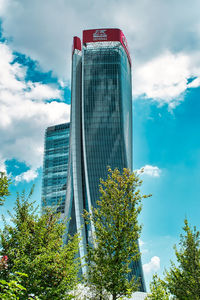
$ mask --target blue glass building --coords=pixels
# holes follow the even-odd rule
[[[92,238],[93,228],[85,224],[82,216],[84,208],[91,212],[91,207],[95,207],[100,195],[99,192],[99,182],[100,178],[107,179],[107,166],[121,170],[124,168],[132,169],[132,96],[131,63],[126,39],[121,30],[117,29],[98,29],[96,30],[87,30],[83,31],[83,35],[82,46],[79,38],[74,36],[72,58],[72,73],[70,146],[65,215],[72,218],[68,226],[68,233],[73,234],[78,231],[81,238],[79,253],[82,260],[86,252],[86,244],[92,242]],[[140,260],[131,264],[132,271],[136,276],[141,278],[141,291],[145,291],[145,287],[141,264]]]
[[[44,153],[43,172],[42,195],[42,209],[44,210],[45,207],[49,207],[54,208],[64,214],[65,201],[66,195],[67,169],[68,167],[69,145],[69,136],[70,124],[68,123],[52,126],[47,128],[45,134]]]

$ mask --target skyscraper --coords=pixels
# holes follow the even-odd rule
[[[68,166],[69,146],[69,136],[70,124],[66,123],[49,127],[46,129],[45,136],[43,171],[42,197],[42,209],[44,210],[45,207],[50,207],[54,208],[64,214],[65,200],[66,196],[66,192],[67,170]]]
[[[93,229],[89,226],[85,224],[82,215],[84,209],[91,210],[91,206],[96,207],[96,202],[99,198],[99,180],[107,178],[107,166],[121,170],[124,168],[132,169],[132,95],[131,72],[131,62],[126,39],[121,30],[117,29],[97,29],[83,31],[82,46],[81,41],[77,36],[73,38],[72,59],[71,119],[70,140],[70,149],[65,212],[66,216],[71,218],[68,229],[69,234],[73,234],[78,230],[81,236],[80,255],[81,259],[86,253],[86,243],[90,243]],[[141,290],[145,290],[142,273],[141,262],[138,261],[132,264],[133,271],[137,276],[141,277]]]

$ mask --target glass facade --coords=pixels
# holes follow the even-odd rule
[[[80,38],[74,37],[72,60],[72,74],[71,99],[70,144],[69,163],[65,209],[65,217],[71,218],[67,232],[73,234],[78,231],[81,238],[79,248],[79,254],[84,263],[84,257],[87,243],[92,243],[92,236],[94,232],[92,225],[86,225],[82,216],[84,209],[91,211],[91,207],[95,207],[100,195],[99,190],[100,178],[107,179],[107,167],[122,169],[127,168],[132,169],[132,94],[131,63],[126,40],[123,34],[120,30],[112,29],[104,30],[86,30],[85,39],[83,34],[83,46],[81,50]],[[141,260],[131,263],[132,274],[139,278],[141,283],[141,291],[145,291],[141,262]],[[86,271],[83,266],[82,273]]]
[[[126,167],[132,169],[132,162],[131,158],[132,148],[132,128],[131,121],[132,111],[131,88],[131,71],[127,56],[122,46],[119,44],[103,47],[103,45],[92,49],[87,49],[87,46],[83,51],[83,121],[84,133],[83,137],[84,141],[85,169],[87,169],[87,179],[88,183],[87,192],[91,200],[91,204],[94,208],[99,197],[99,178],[107,178],[107,165],[113,169],[118,168],[121,170]]]
[[[47,128],[45,134],[44,156],[43,169],[43,173],[42,196],[42,210],[46,207],[52,207],[64,214],[64,212],[66,194],[67,170],[68,166],[69,144],[69,135],[70,123],[60,124],[61,125],[52,126]]]
[[[81,109],[82,87],[81,83],[82,75],[82,56],[80,50],[75,50],[72,59],[72,75],[71,98],[71,104],[70,127],[70,142],[69,165],[67,183],[66,203],[65,210],[65,215],[70,221],[68,224],[68,228],[67,233],[74,235],[78,230],[80,238],[79,254],[82,259],[84,265],[84,257],[86,254],[86,230],[84,221],[83,216],[83,211],[85,207],[84,190],[84,173],[83,169],[82,148],[82,140],[81,136],[82,132],[81,119]],[[81,271],[86,272],[85,266],[83,266]]]

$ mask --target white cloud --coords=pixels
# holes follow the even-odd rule
[[[157,166],[145,165],[145,166],[141,168],[138,170],[135,171],[140,174],[144,174],[152,177],[159,177],[161,173],[161,168],[160,170]]]
[[[13,47],[18,51],[26,54],[39,61],[40,65],[46,70],[52,69],[57,74],[61,81],[70,82],[71,50],[72,38],[75,34],[81,37],[83,29],[91,28],[112,27],[122,28],[127,38],[133,63],[133,91],[135,98],[140,95],[155,100],[159,105],[168,104],[170,111],[183,101],[186,88],[199,86],[198,79],[187,85],[187,79],[191,76],[200,77],[200,53],[199,49],[200,31],[200,21],[199,16],[200,4],[199,0],[194,0],[192,7],[187,0],[168,1],[162,0],[155,0],[154,4],[150,1],[143,0],[137,1],[124,0],[116,2],[116,0],[88,1],[76,0],[72,2],[60,0],[58,5],[54,0],[44,1],[37,0],[33,1],[22,0],[8,1],[8,5],[2,0],[2,4],[4,16],[3,21],[3,28],[5,35],[12,38],[11,42]],[[32,96],[38,99],[42,97],[42,93],[51,95],[51,91],[46,88],[38,86],[32,89]],[[106,15],[98,12],[106,9]]]
[[[4,160],[0,158],[0,172],[2,172],[6,173],[6,169],[5,162]]]
[[[199,12],[200,8],[200,2],[196,0],[191,4],[185,0],[180,0],[167,2],[163,0],[155,0],[154,4],[150,1],[143,0],[139,1],[132,1],[128,0],[120,1],[113,0],[89,1],[76,0],[72,3],[64,0],[59,0],[59,5],[54,0],[44,1],[37,0],[33,1],[21,0],[10,1],[6,0],[0,0],[0,13],[3,21],[2,26],[4,35],[8,38],[10,45],[0,44],[0,125],[1,145],[0,154],[3,160],[15,158],[26,163],[31,168],[36,168],[41,165],[44,130],[49,125],[69,121],[69,105],[53,101],[46,103],[46,99],[51,100],[62,97],[59,90],[53,86],[29,82],[25,83],[26,68],[17,63],[11,64],[13,57],[11,49],[24,53],[37,60],[44,70],[51,70],[59,76],[60,82],[69,82],[71,70],[71,52],[72,36],[77,35],[81,37],[83,28],[117,27],[123,30],[127,38],[133,62],[133,91],[135,96],[144,95],[155,100],[160,104],[167,103],[172,110],[183,100],[182,96],[187,88],[194,88],[200,86],[200,54],[199,50],[200,26]],[[153,176],[159,176],[159,170],[154,168],[150,170],[148,165],[144,173]],[[199,77],[187,85],[187,79],[191,76]],[[106,14],[99,13],[106,9]]]
[[[28,82],[27,85],[30,90],[29,91],[25,93],[25,97],[31,98],[33,100],[40,101],[50,99],[57,99],[61,98],[61,92],[58,90],[47,85],[42,84],[40,83],[36,83]]]
[[[58,102],[53,100],[62,97],[60,90],[52,86],[45,84],[29,82],[25,82],[26,68],[18,63],[11,64],[14,58],[11,50],[8,45],[0,43],[0,126],[1,146],[0,150],[1,164],[5,168],[5,161],[14,158],[22,162],[24,162],[32,169],[36,170],[42,163],[42,157],[45,128],[52,125],[69,121],[69,116],[70,106],[62,102]],[[20,177],[27,180],[36,173],[30,172]]]
[[[145,248],[145,244],[147,243],[143,242],[140,238],[139,241],[139,245],[141,253],[144,254],[149,252],[148,249]]]
[[[36,177],[37,179],[38,173],[36,170],[32,169],[31,169],[27,171],[22,173],[19,175],[15,177],[15,182],[17,183],[23,181],[29,182],[35,179]]]
[[[4,15],[5,12],[10,0],[0,0],[0,16]]]
[[[193,80],[193,81],[188,84],[188,88],[195,88],[200,86],[200,77],[197,77],[197,78]]]
[[[161,105],[168,104],[170,109],[175,108],[184,98],[184,92],[189,88],[195,88],[200,86],[200,68],[198,68],[198,64],[195,58],[183,53],[173,54],[168,51],[163,54],[144,64],[139,66],[135,71],[134,80],[134,84],[133,93],[135,97],[139,96],[143,94],[147,98],[151,98],[156,101]],[[188,83],[188,79],[193,77],[198,77],[192,81],[193,82]],[[196,52],[194,56],[196,58]]]
[[[187,80],[191,75],[189,65],[189,58],[187,55],[180,53],[176,55],[169,52],[167,52],[162,55],[140,66],[135,72],[134,90],[134,95],[137,96],[143,94],[148,98],[152,98],[157,100],[162,104],[176,101],[177,105],[180,101],[180,96],[187,88]]]
[[[83,29],[91,28],[112,27],[118,27],[122,29],[126,35],[133,60],[133,69],[136,70],[160,56],[160,53],[165,53],[166,49],[171,53],[179,53],[194,58],[196,52],[199,51],[200,21],[199,17],[200,3],[198,0],[194,0],[191,5],[189,1],[185,0],[168,1],[162,0],[148,1],[144,0],[136,1],[125,0],[121,1],[111,0],[93,1],[89,0],[85,1],[80,0],[70,1],[60,0],[59,5],[53,0],[44,1],[36,0],[32,1],[22,0],[16,0],[11,2],[7,7],[4,18],[3,27],[5,34],[13,37],[12,42],[13,46],[18,50],[29,55],[33,58],[39,60],[40,64],[46,69],[52,69],[61,77],[70,77],[70,65],[72,36],[77,35],[81,36]],[[199,70],[200,65],[200,60],[196,65]],[[106,9],[106,14],[98,12],[102,12]]]
[[[144,246],[145,243],[140,239],[139,240],[139,245],[140,247]]]
[[[150,262],[143,265],[143,269],[145,274],[147,274],[153,271],[158,271],[160,268],[160,258],[157,256],[155,256],[151,258]]]

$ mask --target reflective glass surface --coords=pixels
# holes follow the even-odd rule
[[[73,234],[76,230],[80,232],[81,239],[79,247],[79,254],[82,260],[86,251],[86,243],[92,243],[92,234],[95,230],[91,224],[86,226],[82,217],[83,208],[91,212],[91,206],[95,207],[96,203],[100,196],[99,190],[100,178],[107,179],[107,167],[118,168],[121,172],[123,168],[132,169],[132,101],[131,78],[131,67],[126,53],[121,44],[116,42],[110,43],[101,43],[92,43],[83,46],[82,56],[78,53],[74,53],[72,57],[72,90],[71,97],[72,103],[71,107],[70,152],[68,181],[65,214],[67,218],[72,217],[67,232]],[[141,278],[141,290],[145,290],[142,272],[141,261],[139,260],[130,265],[133,274]]]
[[[132,163],[131,159],[132,149],[132,110],[131,87],[131,69],[124,49],[120,46],[112,47],[90,48],[84,50],[83,71],[83,101],[84,117],[83,121],[84,125],[85,156],[87,168],[89,190],[92,206],[95,206],[98,198],[99,200],[99,178],[107,178],[107,166],[113,168],[118,168],[121,170],[126,167],[132,169]]]
[[[66,187],[67,175],[69,148],[69,123],[48,127],[45,134],[45,140],[43,170],[42,200],[42,208],[47,207],[55,207],[59,211],[64,212],[65,201],[66,193]]]

